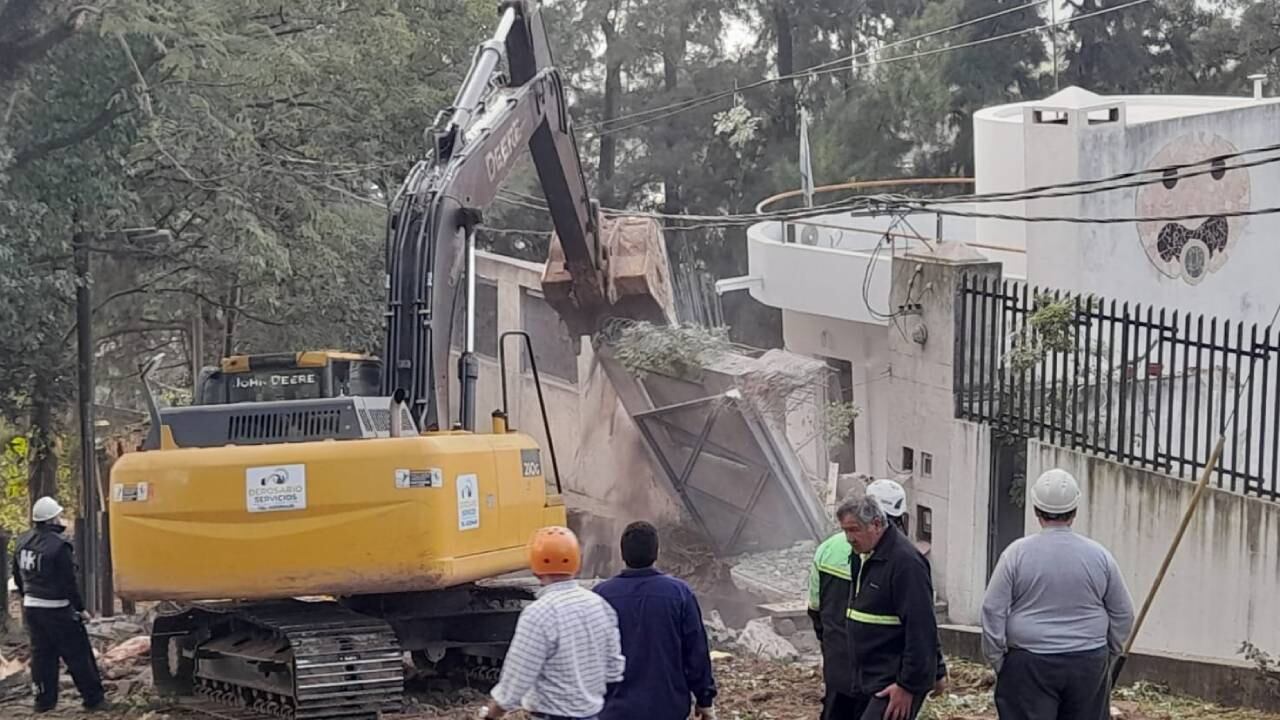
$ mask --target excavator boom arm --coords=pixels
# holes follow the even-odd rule
[[[521,0],[505,2],[497,33],[479,48],[453,106],[440,116],[433,131],[434,156],[416,165],[394,200],[388,231],[388,295],[384,393],[403,390],[421,427],[448,427],[452,419],[449,397],[449,345],[453,327],[466,296],[464,283],[474,282],[466,262],[475,229],[525,146],[530,149],[574,282],[574,293],[586,304],[599,304],[605,292],[597,264],[599,241],[595,211],[589,197],[569,119],[561,76],[551,63],[539,9]],[[501,55],[506,55],[510,78],[506,86],[494,86]]]
[[[402,390],[421,428],[445,428],[455,423],[472,430],[474,410],[467,395],[472,370],[460,368],[464,397],[460,414],[451,415],[449,351],[454,323],[465,303],[467,310],[466,356],[471,352],[474,230],[509,174],[524,145],[530,151],[553,222],[552,260],[544,277],[549,299],[577,336],[594,331],[610,314],[661,321],[669,317],[665,251],[656,222],[631,223],[623,230],[609,234],[632,254],[626,282],[615,288],[608,271],[609,251],[597,206],[589,195],[571,123],[562,78],[552,63],[539,7],[528,0],[505,0],[497,32],[479,47],[453,106],[440,115],[432,132],[434,154],[414,167],[394,199],[387,229],[387,327],[383,392],[391,396]],[[507,61],[507,82],[499,82],[498,66],[504,54]],[[654,300],[650,287],[660,283],[668,301]]]

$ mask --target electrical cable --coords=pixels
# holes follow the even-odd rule
[[[929,204],[967,204],[993,202],[1006,202],[1087,195],[1148,185],[1260,166],[1280,161],[1280,155],[1229,165],[1225,164],[1227,160],[1260,153],[1280,152],[1280,143],[1215,156],[1194,162],[1179,163],[1155,168],[1125,172],[1099,179],[1079,180],[1033,187],[1015,191],[955,195],[931,200]],[[1055,190],[1068,190],[1133,178],[1160,172],[1160,176],[1101,187],[1065,192],[1048,192]],[[1203,165],[1209,166],[1192,172],[1178,172],[1189,168],[1198,167]],[[892,194],[883,194],[875,196],[884,198],[907,197]],[[1212,165],[1219,162],[1224,164],[1217,167]]]
[[[1103,178],[1071,181],[1038,186],[1017,191],[965,195],[934,199],[914,198],[895,194],[859,195],[804,208],[751,213],[705,214],[675,214],[652,211],[628,211],[610,208],[602,209],[606,217],[637,216],[663,220],[677,219],[690,224],[667,229],[678,232],[749,225],[768,220],[794,221],[845,211],[875,215],[894,210],[976,218],[1034,222],[1108,223],[1181,221],[1217,216],[1225,217],[1263,215],[1280,212],[1280,207],[1221,213],[1212,212],[1169,216],[1095,218],[1056,216],[1032,216],[948,209],[944,206],[959,203],[1005,202],[1088,195],[1119,190],[1280,162],[1280,154],[1229,165],[1224,161],[1258,153],[1280,152],[1280,143],[1219,155],[1192,162],[1179,163],[1150,169],[1125,172]],[[497,196],[500,201],[543,212],[547,211],[545,204],[524,200],[533,196],[511,191],[501,191]],[[1121,183],[1114,181],[1144,176],[1153,177]]]
[[[675,214],[652,211],[633,211],[611,208],[603,208],[605,216],[640,216],[658,219],[673,219],[703,221],[687,228],[729,227],[769,220],[799,220],[845,210],[863,210],[876,215],[886,208],[903,207],[937,213],[999,219],[1018,219],[1022,216],[988,213],[936,210],[940,206],[963,203],[971,204],[1082,196],[1155,184],[1280,162],[1280,154],[1226,166],[1225,161],[1253,154],[1280,152],[1280,143],[1214,156],[1196,161],[1172,164],[1155,168],[1120,173],[1106,177],[1042,185],[1015,191],[963,195],[926,199],[894,194],[860,195],[832,201],[807,208],[750,213],[708,214]],[[502,202],[545,212],[547,208],[539,199],[527,194],[503,190],[497,196]],[[1152,177],[1121,183],[1114,181],[1144,176]],[[1107,222],[1129,222],[1133,218],[1117,218]],[[1178,218],[1141,218],[1153,221]],[[1254,214],[1270,214],[1264,210]]]
[[[683,106],[700,104],[712,99],[716,100],[735,95],[742,91],[780,82],[808,77],[816,71],[822,71],[838,65],[843,69],[853,70],[852,61],[858,58],[863,57],[895,47],[919,41],[950,32],[1010,13],[1027,9],[1036,6],[1045,4],[1050,0],[1034,0],[1023,5],[998,11],[987,15],[892,42],[881,47],[847,55],[785,75],[772,78],[766,78],[728,90],[718,91],[707,96],[670,103],[666,105],[647,109],[612,118],[583,125],[583,129],[593,129],[620,122],[677,108],[690,109]]]
[[[581,126],[584,130],[599,128],[595,133],[596,137],[617,133],[656,122],[681,113],[704,106],[745,91],[785,81],[869,68],[879,65],[918,59],[974,47],[1056,28],[1068,26],[1080,21],[1119,11],[1155,0],[1131,0],[1127,3],[1075,16],[1053,23],[1047,23],[990,37],[896,57],[882,58],[861,64],[853,63],[836,67],[823,67],[819,66],[787,75],[763,79],[729,90],[725,90],[611,119]],[[651,117],[621,126],[599,127],[607,123],[613,123],[647,115]],[[865,57],[875,51],[865,51],[853,57]],[[913,37],[900,42],[916,42],[921,37]],[[951,29],[943,29],[932,33],[937,34]]]
[[[1043,223],[1055,222],[1077,224],[1165,223],[1186,221],[1216,217],[1227,218],[1260,216],[1280,213],[1280,206],[1265,207],[1256,209],[1219,212],[1212,211],[1164,216],[1125,216],[1100,218],[1072,216],[1028,216],[1000,213],[991,213],[950,210],[924,204],[900,202],[887,203],[890,209],[899,211],[906,209],[915,212],[923,212],[949,216],[1016,221],[1020,222]]]

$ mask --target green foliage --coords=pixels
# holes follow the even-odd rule
[[[1008,367],[1012,373],[1021,373],[1029,370],[1041,362],[1050,353],[1066,352],[1076,347],[1075,312],[1074,301],[1070,298],[1055,301],[1045,293],[1035,297],[1032,311],[1028,317],[1025,327],[1013,338],[1012,347],[1008,355]]]
[[[726,333],[722,328],[710,329],[699,326],[682,325],[662,326],[644,322],[626,324],[611,343],[618,361],[633,374],[637,376],[654,373],[680,378],[693,377],[703,364],[730,348]]]
[[[1249,641],[1245,639],[1236,653],[1243,655],[1246,661],[1252,664],[1255,669],[1262,675],[1266,682],[1274,688],[1280,691],[1280,656],[1274,655]]]
[[[0,475],[0,529],[9,534],[11,540],[29,527],[30,508],[32,500],[29,495],[27,484],[31,444],[25,435],[4,433],[5,427],[0,424]],[[68,509],[68,519],[73,516],[79,495],[68,458],[63,456],[57,479],[58,499]]]
[[[825,438],[828,447],[833,447],[844,443],[849,437],[851,424],[860,414],[860,409],[851,401],[827,402],[824,411]]]

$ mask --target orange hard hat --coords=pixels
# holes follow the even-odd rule
[[[558,526],[540,528],[534,534],[529,544],[530,568],[535,575],[552,575],[557,574],[574,575],[579,571],[581,564],[581,554],[579,542],[575,534],[567,528]]]

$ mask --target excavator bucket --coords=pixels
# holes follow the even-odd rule
[[[603,262],[604,307],[583,306],[573,292],[573,279],[566,265],[564,252],[559,237],[553,234],[542,278],[542,287],[547,300],[565,322],[573,337],[596,334],[610,319],[626,319],[671,325],[675,318],[673,284],[661,225],[653,218],[624,216],[619,217],[602,217],[600,221]]]

